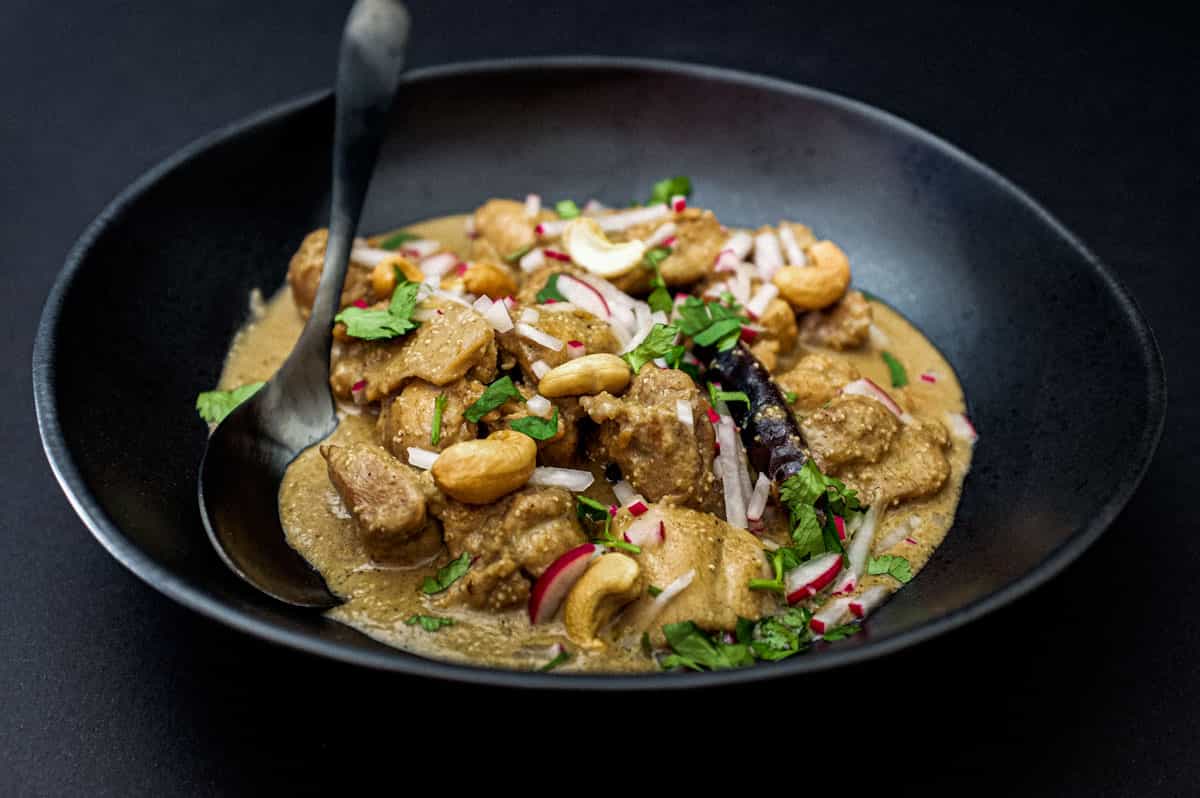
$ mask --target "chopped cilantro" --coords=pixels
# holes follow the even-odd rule
[[[568,199],[557,202],[555,206],[556,212],[561,219],[574,219],[580,215],[580,209],[573,200]]]
[[[355,306],[347,307],[334,317],[334,321],[345,324],[348,336],[365,340],[379,340],[397,337],[417,328],[419,324],[411,318],[416,305],[420,284],[402,279],[398,269],[396,274],[400,279],[392,295],[388,308],[384,310],[366,309]]]
[[[555,407],[552,417],[548,419],[532,415],[515,420],[510,423],[510,428],[526,435],[538,441],[548,440],[558,434],[558,411]]]
[[[795,548],[803,555],[813,556],[827,551],[842,552],[842,546],[836,532],[832,516],[839,515],[845,518],[863,509],[855,491],[848,489],[841,481],[823,474],[813,461],[809,459],[800,471],[787,478],[780,487],[780,501],[789,511],[791,532]]]
[[[523,395],[517,390],[510,376],[504,376],[487,386],[481,397],[464,411],[464,417],[471,423],[477,423],[485,415],[510,400],[525,401]]]
[[[750,400],[746,393],[741,391],[727,391],[717,388],[714,384],[709,383],[708,388],[712,404],[715,405],[720,401],[731,402],[744,402],[748,409],[750,406]]]
[[[197,397],[195,405],[199,414],[205,421],[215,424],[219,423],[242,403],[248,399],[264,386],[266,382],[252,382],[228,391],[214,390],[200,393]]]
[[[648,251],[644,257],[645,264],[655,272],[651,282],[652,291],[646,300],[653,311],[661,311],[668,314],[672,312],[674,304],[669,291],[661,274],[660,265],[663,260],[670,255],[670,250],[664,247],[655,247]]]
[[[647,363],[659,357],[665,357],[670,354],[676,349],[675,338],[678,332],[677,328],[673,325],[664,325],[656,323],[643,341],[636,348],[622,356],[635,374]]]
[[[702,346],[714,346],[722,352],[732,348],[740,338],[742,324],[747,321],[732,309],[716,302],[705,302],[694,296],[688,296],[678,308],[680,318],[677,323],[680,331],[693,339],[696,344]]]
[[[649,204],[666,203],[675,195],[690,196],[692,192],[692,185],[689,177],[683,176],[676,176],[658,181],[654,184]]]
[[[903,387],[908,384],[908,377],[904,366],[897,358],[887,351],[882,351],[881,355],[889,370],[891,378],[892,387],[897,388]]]
[[[868,574],[874,575],[887,574],[902,583],[908,583],[913,577],[910,563],[906,558],[895,555],[883,555],[876,558],[871,558],[868,562],[867,568]]]
[[[379,244],[379,248],[390,250],[395,250],[401,247],[405,243],[415,240],[419,240],[421,236],[405,231],[400,231],[384,238]]]
[[[774,617],[765,619],[755,626],[753,638],[749,644],[751,650],[758,659],[776,661],[794,655],[808,645],[808,634],[806,629],[798,629]]]
[[[604,505],[593,499],[577,494],[576,514],[579,519],[585,523],[590,522],[598,526],[602,525],[600,534],[592,541],[598,545],[621,550],[634,554],[641,554],[641,547],[612,536],[611,527],[612,516]]]
[[[822,635],[824,640],[832,642],[846,638],[855,634],[861,631],[861,626],[855,623],[850,623],[829,629]]]
[[[647,593],[652,597],[656,598],[663,592],[661,588],[653,585],[649,585],[647,589]]]
[[[653,268],[657,268],[663,260],[670,256],[671,250],[667,247],[657,246],[648,250],[644,255],[644,259],[648,267]]]
[[[548,672],[569,661],[570,656],[564,648],[551,660],[538,668],[539,671],[544,672]]]
[[[435,398],[434,405],[434,410],[432,422],[431,441],[431,445],[438,446],[441,438],[442,421],[447,399],[443,392]]]
[[[681,666],[696,670],[713,670],[737,668],[753,664],[754,659],[748,645],[744,643],[726,643],[718,637],[712,638],[691,621],[664,625],[663,632],[674,653],[664,658],[659,665],[665,670]]]
[[[455,624],[454,619],[420,614],[416,614],[408,618],[405,623],[409,625],[415,625],[419,624],[425,631],[434,632],[445,626],[450,626]]]
[[[557,287],[557,281],[560,274],[556,272],[549,276],[544,286],[536,295],[536,302],[542,305],[548,301],[567,301],[564,295],[560,293]]]
[[[605,522],[611,517],[608,508],[598,501],[586,496],[581,495],[577,495],[576,513],[579,520],[584,521],[589,520],[599,522]]]
[[[795,403],[798,398],[798,394],[793,391],[786,391],[784,394],[785,401],[790,405]]]
[[[460,578],[469,570],[471,563],[471,556],[469,552],[464,551],[461,556],[439,569],[435,577],[425,577],[422,588],[423,592],[427,594],[435,594],[444,591]]]

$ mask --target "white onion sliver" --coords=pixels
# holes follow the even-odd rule
[[[531,363],[530,368],[536,377],[540,380],[551,370],[551,366],[545,361],[540,359]]]
[[[544,265],[545,261],[544,251],[539,248],[534,248],[519,259],[519,266],[521,270],[528,273],[536,270]]]
[[[669,320],[665,312],[660,310],[661,311],[654,311],[650,317],[651,324],[660,324],[665,326],[669,324]]]
[[[846,548],[846,568],[835,582],[832,590],[834,594],[847,592],[855,589],[866,567],[879,524],[881,513],[879,503],[874,503],[864,515],[862,523],[854,534]]]
[[[825,631],[833,628],[848,620],[851,612],[850,607],[851,598],[842,598],[829,601],[817,610],[810,623],[816,636],[821,636]]]
[[[650,332],[652,328],[651,326],[646,326],[641,328],[626,342],[621,351],[622,355],[635,349],[643,342]]]
[[[582,342],[576,341],[570,341],[567,345],[567,349],[568,357],[572,359],[578,358],[586,354],[586,347]]]
[[[717,429],[721,451],[719,455],[727,521],[731,526],[747,529],[746,511],[741,478],[738,473],[739,465],[737,451],[737,435],[732,419],[723,415]]]
[[[669,365],[664,357],[655,357],[652,361],[656,367],[661,369],[665,369],[669,368]]]
[[[356,246],[352,248],[351,257],[352,261],[368,266],[372,267],[389,258],[396,256],[396,252],[387,249]]]
[[[782,244],[786,256],[786,264],[803,266],[807,265],[807,260],[794,235],[790,227],[782,222],[779,225],[779,238]]]
[[[552,409],[552,405],[549,400],[539,394],[536,394],[526,401],[526,406],[529,412],[537,417],[547,418],[551,415]]]
[[[504,333],[511,331],[514,326],[505,303],[501,301],[495,302],[482,314],[497,332]]]
[[[416,447],[407,447],[408,463],[414,467],[429,470],[437,459],[440,453]]]
[[[447,291],[437,289],[431,290],[431,295],[454,302],[467,307],[471,307],[471,303],[466,301],[461,297]]]
[[[972,444],[976,442],[978,435],[976,430],[965,414],[960,413],[946,412],[946,422],[952,435],[957,438]]]
[[[541,207],[541,199],[540,195],[534,194],[528,194],[525,199],[524,210],[526,217],[533,219],[540,213]]]
[[[688,400],[680,399],[676,401],[676,414],[679,421],[690,429],[694,427],[694,416],[691,403]]]
[[[633,502],[638,496],[636,491],[627,480],[622,479],[613,485],[613,491],[619,504],[623,506],[627,506]]]
[[[493,300],[489,297],[485,295],[479,297],[472,303],[471,307],[482,315],[486,313],[493,305]]]
[[[754,294],[750,301],[745,304],[745,309],[753,317],[761,317],[766,311],[766,309],[771,300],[777,297],[778,293],[778,288],[773,283],[767,282],[762,285]]]
[[[425,276],[429,277],[440,277],[455,267],[458,262],[458,258],[452,253],[442,253],[425,258],[420,261],[420,269]]]
[[[652,248],[657,246],[677,232],[677,225],[673,222],[667,222],[655,230],[653,234],[646,239],[645,242],[647,248]]]
[[[722,247],[722,251],[729,251],[740,261],[745,260],[749,254],[754,244],[754,238],[748,233],[744,231],[739,231],[732,234]]]
[[[585,490],[595,481],[592,472],[574,469],[542,466],[536,467],[528,483],[535,486],[552,487],[560,487],[573,492],[580,492]]]
[[[602,216],[596,218],[597,223],[605,231],[623,230],[634,225],[662,218],[670,214],[667,204],[658,204]]]
[[[530,308],[525,308],[519,317],[519,321],[528,324],[534,324],[539,320],[540,316],[537,310]]]
[[[760,473],[753,489],[746,511],[747,519],[751,521],[757,521],[761,519],[765,510],[770,493],[771,481],[764,473]]]
[[[440,250],[442,246],[439,242],[426,239],[417,240],[405,242],[401,247],[401,251],[405,253],[413,253],[419,258],[424,258],[432,255]]]
[[[654,605],[664,606],[692,583],[695,577],[695,569],[691,569],[684,574],[674,580],[662,589],[661,593],[655,597]]]
[[[872,323],[869,328],[869,339],[873,347],[877,349],[882,349],[888,346],[890,342],[889,338],[876,324]]]
[[[784,264],[783,257],[779,241],[774,232],[769,231],[756,235],[754,243],[754,262],[763,281],[769,281],[772,277]]]
[[[517,323],[516,330],[519,335],[540,345],[553,351],[561,351],[564,345],[563,341],[540,330],[525,323]]]

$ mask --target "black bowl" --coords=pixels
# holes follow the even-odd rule
[[[863,634],[809,655],[737,672],[622,676],[518,673],[445,664],[390,649],[338,623],[273,602],[231,575],[210,548],[196,509],[196,476],[206,430],[193,411],[194,395],[214,385],[231,336],[246,317],[246,297],[251,288],[275,289],[302,234],[327,220],[332,100],[326,93],[278,107],[205,138],[143,176],[107,208],[76,244],[46,304],[34,356],[34,387],[43,442],[58,479],[87,526],[115,557],[155,588],[208,616],[267,639],[349,662],[407,673],[514,686],[659,688],[735,682],[821,670],[897,650],[972,620],[1050,579],[1097,538],[1128,500],[1151,458],[1164,421],[1165,387],[1160,355],[1147,324],[1122,286],[1087,249],[1019,189],[947,143],[886,113],[818,90],[724,70],[647,61],[575,58],[467,64],[413,72],[406,82],[366,207],[364,231],[473,208],[487,196],[597,197],[618,204],[641,196],[663,175],[689,174],[697,187],[696,201],[730,223],[753,225],[782,218],[802,219],[850,253],[856,284],[882,297],[915,322],[944,351],[962,379],[981,437],[955,526],[924,571],[869,621]]]

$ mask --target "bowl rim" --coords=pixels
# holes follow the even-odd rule
[[[55,400],[57,331],[66,292],[98,239],[107,227],[162,178],[221,142],[248,135],[270,123],[328,100],[333,94],[328,88],[278,103],[203,135],[144,172],[105,206],[73,245],[44,305],[32,354],[32,377],[36,416],[45,454],[55,476],[72,507],[96,539],[120,563],[156,590],[209,618],[272,643],[351,664],[416,676],[503,687],[600,690],[675,689],[739,684],[827,670],[888,655],[957,628],[1003,606],[1043,584],[1070,564],[1109,527],[1137,489],[1152,459],[1164,427],[1167,395],[1163,359],[1153,332],[1132,295],[1104,263],[1026,192],[975,158],[933,134],[889,112],[825,90],[744,71],[670,60],[601,56],[547,56],[464,61],[411,70],[403,83],[499,72],[559,70],[633,70],[747,86],[822,103],[896,129],[985,178],[1016,199],[1075,250],[1109,290],[1138,335],[1147,370],[1147,419],[1136,448],[1130,454],[1128,475],[1085,524],[1028,571],[1001,588],[957,610],[892,637],[824,651],[753,668],[701,673],[576,674],[512,671],[434,660],[399,650],[358,650],[260,619],[171,573],[125,536],[92,495],[64,439]]]

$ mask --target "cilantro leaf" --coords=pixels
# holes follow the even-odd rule
[[[584,521],[589,520],[599,522],[605,522],[609,520],[611,516],[607,507],[598,501],[586,496],[581,495],[577,495],[576,514],[580,521]]]
[[[442,427],[442,421],[447,399],[443,392],[435,398],[434,405],[435,404],[432,422],[431,441],[431,445],[435,446],[439,445]]]
[[[214,425],[219,423],[242,403],[248,399],[264,386],[266,382],[252,382],[228,391],[216,390],[202,392],[197,396],[195,407],[202,419]]]
[[[726,391],[718,388],[715,384],[709,383],[708,387],[712,404],[715,406],[719,401],[732,402],[744,402],[748,409],[750,406],[750,400],[746,393],[741,391]]]
[[[790,405],[795,403],[798,399],[798,394],[793,391],[786,391],[784,394],[785,401]]]
[[[525,401],[523,395],[518,391],[510,377],[506,375],[487,386],[480,398],[473,403],[464,413],[464,418],[471,423],[478,423],[483,416],[510,400]]]
[[[822,540],[825,552],[846,553],[837,531],[837,527],[834,513],[826,513],[824,523],[822,526]]]
[[[668,643],[675,653],[665,658],[661,664],[663,668],[682,666],[698,670],[705,668],[712,670],[737,668],[753,664],[753,657],[747,644],[741,643],[731,644],[712,639],[693,622],[688,621],[679,623],[669,624],[662,627]]]
[[[792,656],[807,647],[809,635],[807,629],[799,629],[776,618],[767,618],[756,625],[754,636],[749,645],[754,655],[761,660],[776,661]]]
[[[425,631],[434,632],[445,626],[450,626],[455,624],[454,619],[420,614],[416,614],[408,618],[405,622],[408,625],[415,625],[419,624]]]
[[[401,247],[405,243],[415,240],[419,240],[421,236],[405,231],[400,231],[384,238],[379,244],[379,248],[390,250],[395,250]]]
[[[653,585],[647,586],[647,591],[648,595],[654,598],[658,597],[662,593],[662,589]]]
[[[555,211],[560,218],[565,220],[575,218],[580,215],[580,209],[573,200],[568,199],[557,202],[555,206]]]
[[[343,323],[346,327],[348,336],[365,340],[380,340],[394,338],[415,329],[420,325],[411,318],[416,305],[420,284],[403,280],[396,285],[387,310],[369,309],[352,306],[346,308],[336,315],[333,321]]]
[[[511,264],[516,262],[534,248],[535,243],[530,243],[529,245],[502,256],[502,259],[506,262]]]
[[[846,638],[855,634],[861,631],[861,626],[856,623],[850,623],[826,630],[822,636],[824,640],[832,642]]]
[[[903,387],[908,384],[908,377],[904,366],[895,356],[886,351],[882,351],[881,355],[889,370],[891,379],[892,387],[897,388]]]
[[[461,556],[439,569],[435,577],[425,577],[422,589],[425,594],[435,594],[443,591],[468,572],[471,564],[471,556],[469,552],[464,551]]]
[[[678,332],[677,328],[673,325],[664,325],[656,323],[643,341],[633,350],[621,356],[630,366],[635,375],[644,365],[656,358],[670,355],[675,347],[675,338]]]
[[[874,575],[887,574],[902,583],[908,583],[913,577],[910,563],[906,558],[895,555],[883,555],[876,558],[872,558],[868,561],[867,570],[868,574]]]
[[[742,324],[749,320],[740,316],[732,309],[717,302],[705,302],[694,296],[689,296],[677,309],[679,314],[678,327],[682,333],[692,338],[695,343],[702,346],[715,346],[721,351],[725,351],[733,347],[740,338]]]
[[[662,203],[668,203],[671,197],[677,195],[690,196],[692,192],[691,180],[686,176],[676,176],[658,181],[653,186],[649,204]]]
[[[560,274],[556,272],[549,276],[544,286],[536,295],[536,300],[538,304],[543,304],[549,301],[559,301],[563,302],[567,301],[564,295],[560,293],[557,287],[557,281]]]
[[[532,415],[515,420],[510,423],[510,428],[538,441],[543,441],[554,437],[558,432],[558,409],[554,408],[552,417],[548,419]]]
[[[648,251],[644,257],[644,261],[654,272],[654,276],[651,280],[652,291],[648,297],[647,302],[653,311],[661,311],[667,314],[672,312],[674,304],[669,291],[661,274],[660,264],[670,253],[669,249],[662,247],[655,247]]]
[[[648,250],[643,257],[645,261],[650,268],[657,269],[663,260],[670,256],[671,251],[668,247],[657,246]]]
[[[565,649],[558,653],[555,657],[537,669],[541,672],[548,672],[569,661],[570,656]]]

